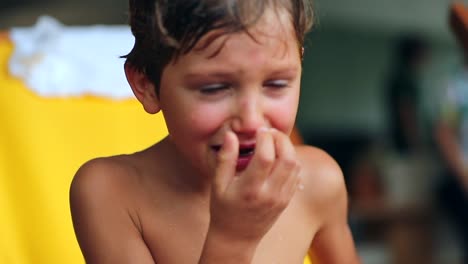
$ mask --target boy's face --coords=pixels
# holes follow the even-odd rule
[[[255,147],[256,132],[262,127],[272,127],[286,134],[290,133],[294,125],[298,105],[301,69],[301,61],[296,37],[290,21],[285,12],[266,12],[263,18],[249,31],[251,36],[244,32],[219,36],[214,32],[208,33],[191,52],[180,57],[175,63],[171,63],[164,69],[160,85],[159,106],[163,112],[171,140],[188,160],[203,173],[209,173],[209,162],[216,154],[223,142],[226,131],[232,131],[237,135],[240,145],[240,151]]]

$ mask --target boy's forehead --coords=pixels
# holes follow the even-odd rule
[[[287,46],[292,44],[297,48],[298,42],[289,13],[283,10],[274,10],[270,9],[265,11],[261,18],[256,23],[242,31],[236,32],[228,32],[224,29],[219,29],[211,31],[206,34],[200,39],[191,52],[202,54],[209,58],[213,58],[222,52],[223,48],[227,45],[237,48],[243,48],[238,41],[232,41],[234,35],[237,39],[241,38],[245,41],[253,41],[265,48],[271,47],[278,48],[282,47],[283,51],[288,49]]]

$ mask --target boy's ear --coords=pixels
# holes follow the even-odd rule
[[[159,99],[156,93],[155,86],[149,79],[146,74],[138,70],[130,64],[126,63],[124,67],[127,80],[135,96],[143,106],[146,112],[153,114],[158,113],[160,110]]]

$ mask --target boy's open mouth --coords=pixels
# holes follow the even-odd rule
[[[255,152],[255,144],[240,144],[239,149],[239,154],[236,163],[236,171],[239,172],[245,170],[248,165],[253,157],[253,156]],[[220,151],[222,146],[220,145],[216,145],[211,147],[216,153]]]
[[[253,155],[254,153],[255,148],[253,147],[241,147],[243,148],[239,148],[239,157],[245,157]]]
[[[255,145],[240,145],[239,148],[239,157],[246,157],[251,156],[254,154],[255,150]],[[215,145],[217,146],[212,146],[212,148],[215,152],[219,152],[221,148],[221,145]]]

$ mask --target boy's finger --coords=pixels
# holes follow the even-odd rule
[[[289,176],[287,181],[283,184],[282,189],[280,192],[282,197],[285,197],[282,199],[285,199],[289,201],[294,195],[294,193],[304,187],[302,184],[301,171],[301,166],[297,166],[296,168],[292,170],[290,176]]]
[[[239,150],[239,145],[238,140],[236,136],[233,132],[227,132],[224,137],[224,141],[222,146],[217,156],[217,160],[216,171],[214,181],[214,186],[216,191],[222,193],[226,190],[229,184],[235,175],[236,171],[236,166]]]
[[[275,161],[275,150],[273,138],[271,130],[267,129],[262,129],[257,132],[256,145],[254,155],[246,171],[246,183],[250,186],[259,186],[263,184],[270,173],[272,168]]]
[[[279,131],[274,130],[272,133],[274,140],[274,144],[276,155],[277,156],[274,168],[272,170],[271,176],[268,180],[268,184],[270,188],[274,191],[280,192],[283,188],[285,184],[289,181],[291,177],[296,177],[296,172],[299,165],[297,158],[295,149],[292,143],[289,138],[284,134]]]

